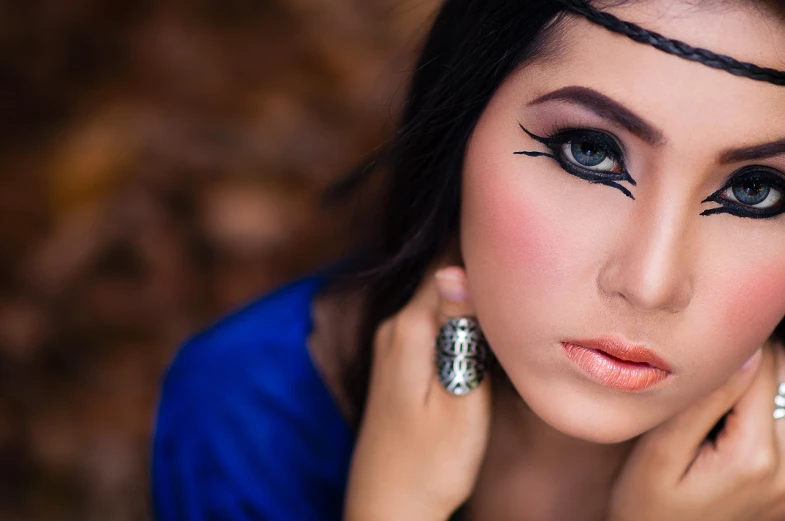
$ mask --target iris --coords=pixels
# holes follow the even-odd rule
[[[577,141],[572,143],[571,144],[571,152],[574,159],[583,166],[592,167],[599,165],[608,157],[607,151],[600,147],[588,141]]]
[[[769,195],[771,188],[770,186],[757,180],[746,180],[733,187],[733,194],[740,203],[748,205],[756,205],[765,201]]]

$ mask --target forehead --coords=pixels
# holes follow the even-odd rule
[[[780,0],[769,2],[758,0],[653,0],[641,1],[619,2],[603,10],[624,20],[635,23],[645,28],[662,34],[672,39],[685,41],[691,45],[734,57],[735,59],[781,70],[785,59],[781,52],[785,26],[785,6],[774,9]]]
[[[586,86],[602,92],[642,115],[669,134],[682,132],[683,137],[694,136],[695,127],[720,135],[732,130],[737,143],[739,134],[751,142],[782,138],[785,134],[785,87],[741,77],[672,55],[617,34],[575,15],[569,15],[552,52],[543,61],[530,64],[521,71],[521,88],[531,93],[531,97],[568,85]],[[629,2],[608,11],[623,19],[689,44],[761,66],[785,70],[785,26],[780,19],[764,9],[726,4],[720,7],[715,3],[708,8],[682,2]]]

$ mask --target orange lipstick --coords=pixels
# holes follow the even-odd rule
[[[614,338],[602,338],[587,340],[574,340],[562,342],[561,346],[568,358],[593,380],[608,387],[629,392],[638,392],[646,390],[665,380],[672,372],[667,363],[646,347],[630,344]]]

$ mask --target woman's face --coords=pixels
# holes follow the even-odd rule
[[[555,55],[526,66],[508,78],[491,100],[472,135],[465,158],[461,226],[461,249],[476,311],[496,355],[520,395],[543,420],[568,435],[604,443],[623,441],[647,431],[722,384],[765,342],[785,313],[785,214],[785,155],[785,87],[738,77],[639,44],[580,18],[572,17]],[[669,37],[762,66],[785,70],[785,27],[772,15],[727,7],[715,10],[678,3],[635,2],[609,11]]]

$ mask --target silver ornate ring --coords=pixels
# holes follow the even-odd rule
[[[440,329],[436,339],[436,362],[438,378],[446,390],[455,395],[465,395],[480,385],[484,377],[488,366],[489,356],[489,349],[487,343],[478,323],[471,318],[461,317],[448,320]]]
[[[777,394],[774,399],[775,407],[773,414],[774,420],[785,418],[785,382],[781,382],[778,386]]]

